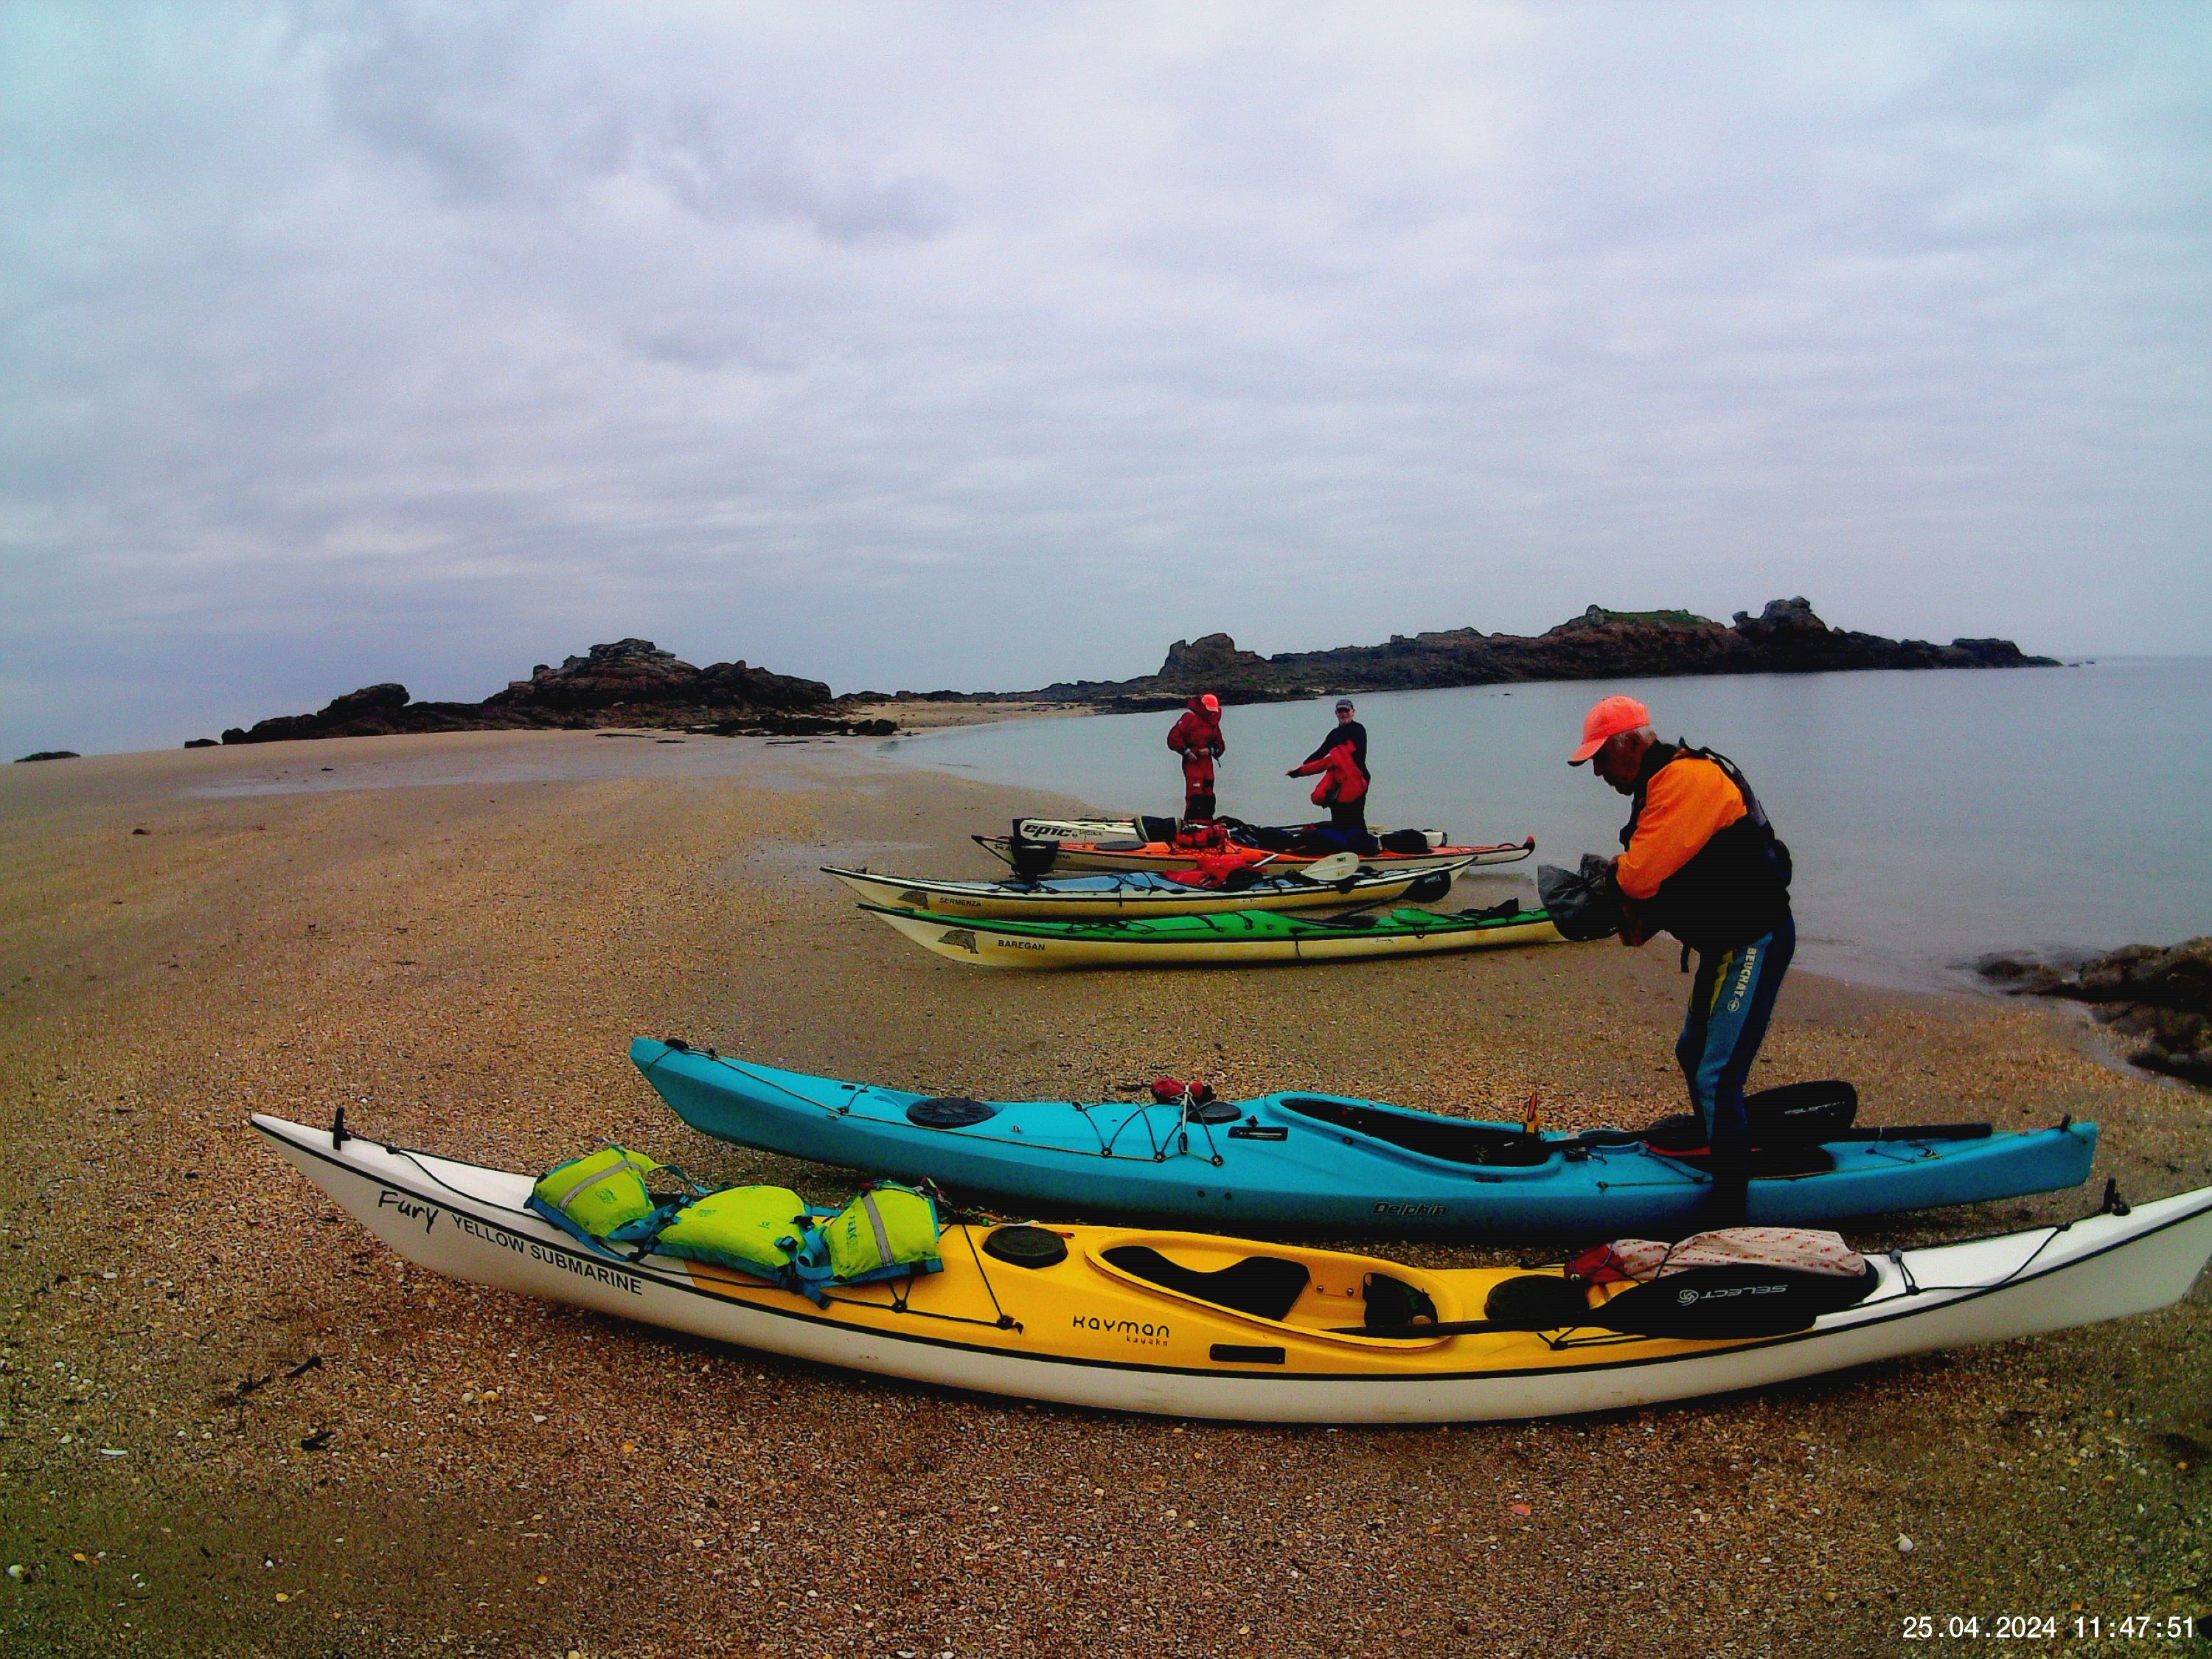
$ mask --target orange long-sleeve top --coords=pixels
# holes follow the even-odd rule
[[[1632,899],[1652,898],[1662,884],[1692,860],[1714,835],[1744,817],[1747,810],[1741,793],[1722,769],[1710,760],[1685,757],[1662,767],[1650,781],[1633,836],[1619,860],[1616,873],[1620,890]]]

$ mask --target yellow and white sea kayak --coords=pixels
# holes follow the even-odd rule
[[[941,1237],[943,1271],[913,1279],[840,1289],[824,1305],[742,1273],[655,1254],[631,1261],[595,1254],[526,1207],[532,1178],[256,1115],[253,1127],[377,1237],[405,1258],[449,1277],[816,1363],[1030,1400],[1188,1417],[1328,1423],[1411,1423],[1528,1418],[1638,1406],[1758,1387],[1937,1348],[1995,1341],[2150,1311],[2186,1295],[2212,1250],[2212,1188],[2032,1231],[1876,1258],[1856,1302],[1781,1335],[1698,1340],[1632,1334],[1607,1326],[1603,1295],[1593,1292],[1589,1324],[1539,1331],[1492,1327],[1491,1292],[1520,1269],[1423,1270],[1365,1255],[1194,1234],[1108,1227],[952,1224]]]

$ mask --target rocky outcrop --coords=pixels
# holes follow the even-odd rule
[[[592,647],[586,655],[568,657],[558,669],[539,664],[529,680],[517,681],[484,701],[483,708],[511,710],[540,725],[600,725],[612,723],[668,723],[667,716],[680,714],[684,720],[710,720],[755,714],[822,714],[832,700],[828,684],[752,667],[742,660],[698,669],[647,641],[634,638]]]
[[[267,718],[247,728],[228,728],[221,735],[224,745],[317,738],[449,732],[527,726],[534,722],[485,714],[483,705],[451,702],[413,702],[404,684],[384,682],[338,696],[314,714]]]
[[[1394,636],[1385,644],[1266,656],[1241,647],[1224,632],[1173,642],[1158,673],[1125,681],[1071,680],[1020,693],[860,692],[834,699],[827,684],[733,662],[697,668],[643,639],[601,643],[555,667],[544,664],[478,703],[416,702],[396,682],[361,688],[313,714],[278,717],[223,732],[225,744],[329,737],[492,729],[609,726],[671,726],[706,732],[889,735],[893,721],[854,718],[860,706],[902,702],[1053,702],[1121,711],[1174,708],[1195,691],[1211,691],[1234,704],[1350,693],[1540,681],[1889,668],[2057,666],[2051,659],[2027,656],[2009,640],[1958,639],[1945,646],[1832,629],[1801,597],[1770,602],[1757,617],[1741,611],[1729,625],[1685,611],[1617,611],[1595,606],[1536,637],[1485,633],[1474,628]]]
[[[20,757],[15,763],[22,763],[82,757],[77,751],[60,750],[40,750]]]
[[[222,733],[225,744],[324,738],[477,730],[590,727],[609,726],[670,727],[730,735],[760,732],[888,734],[896,727],[888,720],[854,721],[838,716],[827,684],[750,666],[742,660],[699,669],[643,639],[627,639],[592,647],[585,655],[569,657],[557,668],[545,665],[478,703],[414,702],[404,684],[384,683],[347,693],[314,714],[273,718]]]
[[[1595,606],[1535,637],[1486,634],[1473,628],[1392,637],[1386,644],[1264,656],[1239,648],[1225,633],[1174,643],[1158,674],[1123,682],[1070,681],[1018,696],[1085,702],[1118,708],[1164,706],[1196,690],[1211,690],[1234,703],[1358,692],[1526,682],[1735,673],[1806,672],[1867,668],[2057,666],[2053,659],[2026,655],[2010,641],[1960,639],[1947,646],[1832,629],[1800,598],[1773,600],[1755,617],[1740,611],[1729,625],[1685,611],[1616,611]]]
[[[2212,1086],[2212,935],[2164,948],[2141,945],[2127,946],[2073,968],[1998,956],[1978,963],[1982,974],[2014,994],[2061,997],[2092,1005],[2094,1018],[2137,1042],[2128,1056],[2136,1066]]]

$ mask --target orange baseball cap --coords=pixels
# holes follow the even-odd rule
[[[1570,764],[1579,765],[1589,760],[1606,742],[1614,736],[1650,725],[1650,714],[1646,705],[1634,698],[1617,695],[1603,698],[1592,707],[1583,723],[1582,744],[1571,757]]]

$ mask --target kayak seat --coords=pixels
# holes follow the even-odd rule
[[[1438,1314],[1432,1297],[1419,1288],[1389,1274],[1370,1273],[1364,1278],[1364,1330],[1403,1332],[1423,1324],[1434,1324]]]
[[[1525,913],[1519,898],[1508,898],[1489,906],[1464,908],[1455,913],[1459,918],[1478,921],[1510,920]]]
[[[941,1129],[955,1129],[970,1127],[997,1115],[999,1107],[964,1097],[932,1097],[916,1101],[907,1109],[906,1117],[917,1126]]]
[[[1513,1128],[1425,1116],[1413,1116],[1340,1101],[1314,1097],[1288,1097],[1279,1103],[1300,1115],[1425,1156],[1455,1163],[1485,1167],[1534,1168],[1547,1162],[1553,1152],[1543,1136]]]
[[[1281,1258],[1252,1256],[1218,1270],[1205,1271],[1183,1267],[1148,1246],[1133,1244],[1113,1247],[1103,1252],[1103,1258],[1115,1267],[1145,1281],[1210,1304],[1261,1318],[1279,1322],[1285,1318],[1307,1287],[1310,1277],[1304,1264]]]
[[[1555,1273],[1524,1273],[1502,1279],[1491,1289],[1486,1300],[1484,1318],[1499,1328],[1522,1331],[1542,1331],[1571,1328],[1590,1322],[1588,1293],[1581,1281]]]
[[[1771,1150],[1813,1147],[1850,1127],[1859,1103],[1853,1085],[1841,1079],[1778,1085],[1745,1095],[1745,1116],[1754,1147]],[[1642,1133],[1652,1150],[1673,1155],[1700,1153],[1706,1148],[1707,1135],[1700,1117],[1686,1113],[1663,1117]]]
[[[1443,898],[1449,893],[1457,873],[1449,870],[1439,870],[1423,874],[1406,890],[1405,897],[1415,903],[1428,903]]]

